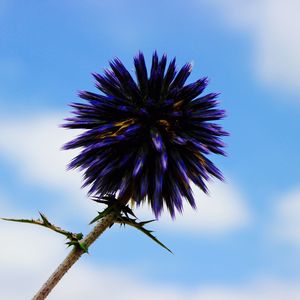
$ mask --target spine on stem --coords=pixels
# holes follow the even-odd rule
[[[74,246],[72,250],[64,260],[57,268],[37,293],[31,300],[41,300],[45,299],[57,284],[67,272],[75,263],[86,251],[79,247]],[[107,215],[99,220],[96,224],[92,231],[84,238],[80,242],[84,245],[87,250],[90,245],[94,243],[99,236],[109,227],[115,222],[118,216],[116,212],[113,211]]]

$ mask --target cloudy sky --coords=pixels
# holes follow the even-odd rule
[[[211,157],[226,176],[226,183],[210,182],[210,197],[194,189],[198,205],[197,212],[186,207],[184,214],[173,222],[166,214],[153,226],[157,236],[173,250],[173,256],[133,229],[115,226],[104,234],[93,246],[90,251],[65,277],[49,298],[55,300],[100,297],[104,299],[229,300],[300,299],[300,156],[300,142],[298,138],[300,130],[300,34],[300,2],[296,0],[241,0],[133,1],[95,1],[28,1],[0,0],[0,213],[6,217],[37,217],[40,210],[58,225],[74,231],[87,233],[90,229],[87,224],[100,208],[86,197],[86,191],[80,190],[81,178],[77,172],[65,172],[65,166],[74,154],[58,149],[75,134],[57,127],[69,113],[67,104],[76,99],[77,90],[95,91],[91,72],[101,72],[115,56],[120,57],[132,72],[132,58],[141,49],[149,60],[154,50],[176,57],[179,65],[192,60],[194,66],[191,81],[207,75],[210,79],[208,91],[220,92],[221,106],[228,111],[228,117],[221,123],[232,135],[226,139],[228,158]],[[1,222],[0,282],[1,298],[10,300],[29,299],[68,253],[63,238],[42,228],[26,225]],[[152,218],[150,211],[145,207],[136,212],[143,219]]]

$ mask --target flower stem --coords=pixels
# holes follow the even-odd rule
[[[73,265],[86,251],[78,246],[75,246],[69,254],[44,284],[34,297],[33,296],[32,300],[41,300],[45,299],[61,279]],[[117,213],[113,211],[104,217],[99,220],[91,232],[83,239],[79,242],[87,248],[110,226],[114,223],[117,218]]]

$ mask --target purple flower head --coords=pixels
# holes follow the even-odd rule
[[[157,218],[165,206],[174,218],[175,210],[182,211],[184,198],[188,201],[192,207],[196,207],[190,184],[190,180],[207,193],[206,181],[212,176],[222,179],[221,171],[205,156],[210,153],[225,155],[223,148],[222,136],[228,135],[220,126],[211,122],[224,117],[224,111],[217,108],[217,93],[202,94],[207,85],[207,78],[202,78],[190,84],[185,83],[191,72],[191,64],[186,64],[177,72],[174,58],[168,65],[166,54],[159,58],[155,51],[152,58],[152,66],[148,74],[143,54],[139,53],[134,59],[136,81],[118,58],[110,62],[110,68],[104,71],[103,75],[93,73],[99,93],[95,93],[84,91],[79,93],[79,97],[85,100],[85,103],[72,103],[75,116],[67,119],[63,127],[74,129],[85,129],[85,131],[75,139],[64,145],[64,149],[82,148],[82,152],[70,162],[69,168],[78,168],[84,171],[84,186],[90,186],[89,193],[99,197],[118,194],[118,200],[127,203],[130,199],[139,204],[145,202],[149,203]]]

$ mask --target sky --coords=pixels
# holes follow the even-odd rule
[[[91,298],[99,295],[104,299],[227,300],[300,299],[300,149],[299,133],[300,129],[300,22],[298,15],[300,4],[299,0],[222,0],[152,1],[118,0],[28,1],[0,0],[0,217],[37,218],[40,211],[56,224],[71,231],[87,233],[91,229],[88,223],[102,207],[87,198],[86,191],[81,189],[81,174],[76,171],[66,171],[66,165],[76,152],[59,150],[61,146],[77,134],[58,127],[69,114],[68,102],[77,101],[77,90],[95,91],[92,72],[102,72],[113,57],[119,57],[133,74],[133,58],[141,49],[149,64],[152,53],[157,50],[160,55],[166,52],[170,60],[176,55],[178,68],[186,62],[193,62],[193,70],[189,82],[207,75],[210,81],[207,92],[220,92],[221,107],[226,109],[228,117],[220,123],[231,134],[226,140],[228,157],[210,157],[225,174],[226,183],[214,181],[209,184],[210,195],[206,196],[197,189],[193,188],[198,208],[195,212],[186,205],[184,213],[172,221],[166,213],[149,227],[175,254],[170,254],[133,229],[116,225],[106,232],[90,249],[90,254],[83,257],[68,273],[49,297],[54,300]],[[4,300],[30,299],[69,251],[62,237],[45,229],[26,224],[9,223],[2,221],[0,227],[2,242],[0,261],[0,289]],[[135,211],[143,221],[153,218],[151,211],[146,206]]]

